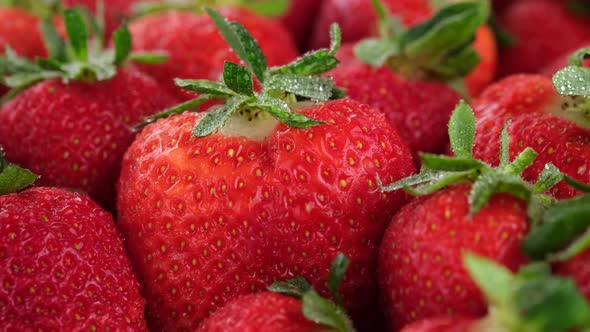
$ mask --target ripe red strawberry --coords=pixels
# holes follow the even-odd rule
[[[0,160],[2,167],[0,191],[5,195],[0,196],[0,263],[2,270],[0,292],[0,319],[4,330],[15,331],[42,330],[46,331],[83,330],[147,331],[144,315],[145,300],[141,297],[139,284],[135,277],[111,215],[84,195],[55,188],[43,187],[29,189],[19,193],[5,194],[11,185],[28,177],[31,181],[30,173],[15,177],[13,171],[24,172]],[[16,188],[23,187],[22,182]]]
[[[458,53],[474,52],[469,47],[463,48],[473,37],[477,28],[486,18],[488,8],[481,4],[473,3],[468,5],[462,4],[451,6],[440,12],[431,20],[404,33],[399,33],[392,38],[386,35],[378,39],[369,39],[357,44],[355,51],[360,59],[352,59],[353,55],[352,46],[345,47],[338,57],[344,62],[331,73],[336,83],[346,89],[348,96],[370,105],[383,112],[391,124],[397,127],[417,159],[418,151],[438,153],[443,151],[448,142],[446,125],[453,109],[460,99],[459,94],[446,83],[459,80],[474,67],[475,63],[468,68],[454,65]],[[458,22],[462,24],[451,27],[463,33],[450,36],[438,35],[434,38],[432,35],[449,28],[449,22]],[[383,26],[388,25],[387,18],[382,17],[379,23]],[[446,67],[445,73],[437,72],[440,67]],[[418,51],[414,45],[421,45]]]
[[[376,292],[376,253],[386,223],[405,200],[404,193],[383,194],[377,188],[376,176],[398,179],[413,172],[411,156],[407,147],[394,130],[378,112],[353,100],[327,100],[337,93],[331,80],[317,75],[332,69],[338,63],[334,57],[338,41],[334,40],[333,49],[316,51],[284,67],[268,69],[259,48],[247,34],[236,33],[238,26],[227,22],[214,12],[209,12],[226,36],[237,38],[248,56],[242,59],[250,69],[226,61],[223,82],[210,82],[199,80],[177,80],[177,84],[207,95],[188,103],[194,106],[200,101],[215,98],[225,100],[225,104],[205,114],[186,113],[159,121],[144,128],[126,154],[118,187],[119,222],[127,240],[128,249],[142,281],[148,304],[148,318],[155,329],[193,329],[214,310],[240,295],[262,289],[273,280],[298,275],[305,277],[322,293],[326,292],[325,280],[329,263],[335,253],[341,251],[351,259],[351,268],[342,285],[343,300],[354,317],[364,311],[375,314]],[[262,84],[262,93],[253,92],[251,70]],[[176,114],[186,108],[172,108]],[[232,40],[232,47],[239,49]]]
[[[443,314],[454,314],[480,316],[486,312],[486,306],[482,295],[463,267],[462,256],[466,250],[485,256],[515,271],[526,259],[520,250],[521,241],[529,228],[529,218],[536,220],[536,212],[541,209],[540,203],[549,199],[545,196],[535,196],[558,182],[554,177],[559,172],[550,166],[535,186],[526,183],[518,175],[533,162],[536,155],[531,149],[524,150],[512,163],[506,158],[509,139],[505,129],[502,135],[502,165],[497,169],[472,158],[472,145],[475,133],[475,118],[469,107],[463,103],[458,106],[449,123],[449,133],[455,158],[422,154],[423,172],[382,189],[388,191],[420,185],[409,192],[423,196],[403,207],[393,219],[385,234],[380,251],[379,274],[385,312],[393,329],[398,329],[411,322]],[[468,181],[474,184],[460,184]]]
[[[315,48],[327,45],[326,32],[332,22],[337,22],[342,26],[344,42],[355,42],[367,37],[377,34],[376,24],[378,17],[375,11],[371,6],[371,0],[326,0],[323,4],[317,21],[311,44]],[[495,39],[490,29],[486,26],[481,26],[478,30],[473,46],[481,58],[480,62],[473,72],[467,76],[466,81],[469,92],[476,97],[486,86],[492,82],[496,75],[497,65],[497,52]],[[433,5],[433,1],[427,0],[381,0],[391,13],[397,16],[406,26],[411,27],[423,23],[431,18],[437,11],[437,6]],[[453,1],[442,2],[445,6]]]
[[[223,61],[239,62],[238,58],[230,49],[217,30],[209,17],[189,12],[170,11],[142,17],[132,23],[130,27],[134,42],[134,50],[140,51],[147,50],[162,50],[168,53],[170,59],[166,63],[158,65],[140,66],[140,68],[160,82],[164,82],[172,93],[185,100],[193,98],[195,94],[180,89],[173,84],[173,78],[192,78],[217,80],[223,71]],[[242,24],[250,31],[268,57],[269,66],[281,65],[293,60],[298,54],[294,43],[290,35],[279,23],[246,10],[233,7],[225,7],[221,11],[225,16]],[[196,49],[194,45],[202,45]]]
[[[552,77],[559,71],[568,65],[569,59],[573,52],[581,47],[577,47],[572,50],[568,50],[568,52],[565,52],[543,68],[540,73],[548,77]],[[590,41],[588,41],[579,46],[587,47],[585,48],[590,48]],[[590,59],[585,59],[584,63],[586,67],[590,67]]]
[[[277,282],[270,286],[268,291],[241,296],[219,309],[204,322],[197,332],[270,332],[276,331],[295,332],[316,332],[325,331],[354,332],[353,326],[340,305],[322,297],[310,286],[304,278],[294,278],[284,282]],[[337,289],[348,264],[347,258],[340,254],[335,260],[330,271],[329,281],[333,286],[334,297],[338,298]]]
[[[489,314],[484,318],[479,318],[472,316],[436,316],[406,326],[401,332],[482,332],[515,331],[556,332],[577,331],[587,329],[590,325],[590,305],[585,300],[571,279],[552,275],[548,264],[544,262],[538,262],[522,267],[518,273],[514,274],[500,265],[490,260],[470,254],[466,254],[464,260],[464,264],[469,273],[485,295],[489,305]]]
[[[323,1],[324,0],[290,0],[288,10],[280,19],[286,28],[291,32],[300,48],[301,49],[305,49],[312,31],[316,17]]]
[[[411,324],[401,329],[401,332],[443,332],[441,331],[450,332],[473,332],[477,331],[484,332],[483,330],[476,330],[477,326],[477,319],[472,317],[462,316],[442,316],[419,321]]]
[[[43,43],[41,34],[39,30],[39,18],[22,9],[11,7],[0,7],[0,51],[2,54],[7,46],[10,46],[17,54],[30,59],[37,57],[43,57],[47,55],[46,49]]]
[[[474,100],[474,107],[477,117],[478,129],[475,142],[475,157],[493,164],[498,162],[499,145],[498,141],[499,131],[508,120],[512,121],[508,130],[512,138],[511,145],[511,156],[518,155],[527,145],[539,153],[538,159],[524,174],[525,179],[533,180],[543,171],[544,165],[550,162],[557,166],[564,173],[583,182],[590,182],[590,166],[588,162],[590,155],[590,134],[587,117],[588,105],[584,96],[576,97],[574,92],[563,93],[571,96],[560,96],[551,79],[536,75],[513,75],[489,87],[478,99]],[[552,194],[559,199],[575,196],[577,191],[563,182],[552,189]],[[576,85],[579,80],[577,76],[555,85],[560,89]]]
[[[568,9],[568,1],[542,0],[519,0],[512,3],[499,15],[498,20],[504,30],[512,36],[514,41],[511,47],[501,49],[500,56],[500,73],[504,75],[522,73],[538,73],[562,54],[564,50],[570,50],[581,46],[590,39],[590,18],[582,17],[576,15]]]
[[[117,70],[115,65],[125,58],[121,58],[100,68],[82,65],[79,72],[61,71],[68,63],[58,69],[41,67],[30,64],[36,71],[34,81],[29,81],[30,76],[16,74],[6,77],[17,86],[26,86],[47,77],[57,77],[36,84],[20,93],[0,107],[0,142],[5,148],[9,158],[41,175],[40,184],[66,187],[84,191],[104,206],[114,208],[115,185],[123,154],[134,137],[132,126],[147,116],[175,102],[153,79],[132,67]],[[83,61],[79,52],[75,61]],[[70,80],[66,83],[63,78]]]

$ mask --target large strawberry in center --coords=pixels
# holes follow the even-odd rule
[[[194,328],[215,309],[242,294],[263,289],[273,280],[304,276],[322,293],[326,293],[327,266],[339,251],[351,259],[350,271],[341,288],[345,304],[355,314],[363,310],[376,313],[376,256],[381,236],[389,219],[405,199],[402,193],[381,193],[376,179],[398,179],[413,172],[412,159],[408,148],[379,112],[352,100],[332,100],[341,93],[329,79],[318,75],[335,67],[339,30],[333,29],[333,49],[313,52],[283,67],[268,69],[259,48],[243,27],[210,11],[211,16],[251,71],[242,66],[226,62],[223,81],[177,80],[178,84],[205,95],[167,111],[175,113],[213,97],[226,101],[206,114],[186,113],[158,121],[143,130],[125,155],[118,190],[119,223],[127,240],[128,249],[144,287],[144,294],[148,302],[148,319],[154,328],[168,330]],[[254,93],[252,85],[253,72],[262,84],[262,93]]]

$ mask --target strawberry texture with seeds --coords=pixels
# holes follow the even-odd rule
[[[468,196],[471,185],[456,185],[430,195],[418,198],[406,206],[394,217],[385,234],[380,252],[379,271],[384,308],[392,327],[398,329],[411,322],[443,314],[459,314],[481,316],[486,312],[485,302],[480,291],[467,273],[462,263],[462,252],[468,250],[489,257],[515,271],[526,259],[520,251],[519,245],[528,228],[528,220],[525,202],[508,194],[495,194],[484,208],[471,218],[468,218],[469,207]]]
[[[376,305],[376,256],[382,232],[393,214],[405,201],[405,193],[382,193],[377,186],[375,175],[385,179],[399,179],[412,173],[414,169],[408,148],[396,132],[376,110],[352,100],[339,100],[323,104],[309,104],[298,112],[327,123],[304,130],[280,124],[261,143],[244,137],[234,137],[217,134],[202,138],[195,138],[190,132],[201,115],[189,113],[158,121],[143,130],[126,154],[118,187],[119,224],[126,238],[129,253],[141,278],[148,303],[148,318],[156,329],[194,328],[214,310],[239,295],[262,289],[275,280],[302,275],[321,293],[326,293],[327,267],[336,252],[342,252],[350,258],[350,268],[341,288],[346,305],[353,316]]]
[[[477,319],[465,316],[442,316],[427,319],[413,323],[403,328],[400,332],[439,332],[443,331],[448,332],[475,332],[477,325]]]
[[[238,58],[229,47],[208,16],[188,12],[170,11],[142,17],[131,23],[129,27],[134,41],[134,50],[138,51],[149,50],[162,50],[168,53],[170,59],[166,63],[157,65],[139,65],[140,68],[167,87],[172,94],[184,100],[192,99],[196,94],[178,88],[174,85],[173,78],[185,78],[217,80],[223,71],[223,61],[239,62]],[[293,60],[299,55],[294,42],[288,31],[280,23],[253,13],[245,9],[234,7],[223,7],[221,11],[223,15],[244,25],[251,33],[259,44],[266,55],[270,66],[281,65]]]
[[[551,162],[564,173],[582,182],[590,182],[590,144],[590,131],[574,122],[560,116],[562,108],[573,102],[558,95],[551,80],[541,75],[512,75],[489,87],[473,104],[477,119],[477,132],[475,141],[474,154],[477,158],[493,164],[498,164],[499,132],[508,120],[512,120],[508,130],[511,137],[510,152],[511,159],[526,147],[532,147],[539,155],[535,163],[522,174],[526,180],[535,180],[544,168],[545,164]],[[549,191],[559,199],[571,197],[578,193],[575,189],[562,182]]]
[[[265,332],[281,331],[288,332],[317,332],[324,331],[327,327],[315,323],[305,318],[302,312],[302,308],[301,301],[295,298],[266,291],[261,293],[245,295],[238,298],[232,301],[217,311],[203,323],[201,327],[197,329],[197,332],[227,332],[231,331],[256,332],[254,331]]]
[[[41,175],[40,184],[74,188],[86,192],[105,207],[114,207],[115,187],[122,157],[135,134],[132,129],[133,125],[159,110],[172,104],[175,100],[170,96],[150,77],[134,68],[130,67],[122,70],[110,80],[90,83],[80,82],[63,83],[61,79],[49,80],[38,84],[22,92],[0,108],[0,143],[5,149],[7,158]]]
[[[17,193],[0,196],[0,265],[3,272],[0,287],[0,317],[3,329],[14,331],[37,330],[104,330],[147,331],[144,315],[145,300],[140,296],[140,287],[125,253],[123,243],[115,226],[112,216],[84,195],[55,188],[39,187]]]

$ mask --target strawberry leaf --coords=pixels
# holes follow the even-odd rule
[[[565,248],[590,226],[590,195],[583,195],[567,200],[559,201],[554,204],[543,214],[541,226],[532,229],[522,243],[521,248],[527,255],[533,259],[544,259],[550,254],[556,252]]]
[[[290,6],[290,0],[241,0],[240,4],[253,11],[261,15],[271,17],[279,17],[285,14],[288,10]]]
[[[42,33],[44,41],[49,53],[50,57],[59,61],[66,61],[67,57],[66,52],[66,44],[57,31],[50,17],[46,17],[40,21],[40,29]]]
[[[13,164],[7,163],[4,158],[4,153],[0,147],[0,195],[3,195],[17,192],[28,187],[35,181],[40,177],[26,169],[20,167]]]
[[[368,38],[357,43],[354,48],[355,55],[363,62],[375,67],[379,67],[383,65],[393,56],[399,54],[400,49],[398,44],[387,41],[380,38]]]
[[[302,308],[304,316],[309,320],[313,321],[313,322],[331,327],[337,331],[341,332],[354,331],[351,321],[347,317],[341,308],[332,302],[322,297],[313,290],[312,290],[305,293],[302,298]]]
[[[347,268],[349,264],[349,260],[343,253],[339,253],[333,261],[331,267],[328,278],[328,285],[330,290],[333,297],[340,306],[342,306],[342,300],[341,296],[339,292],[339,288]]]
[[[264,110],[280,121],[290,126],[303,129],[305,128],[309,128],[316,125],[324,124],[324,122],[314,120],[302,114],[292,112],[286,102],[282,101],[278,99],[262,96],[252,103],[250,106]]]
[[[471,158],[461,158],[430,154],[426,153],[421,154],[423,165],[430,169],[439,171],[456,172],[461,172],[470,170],[476,168],[484,167],[486,165],[484,163],[475,159]]]
[[[468,253],[463,256],[464,265],[471,277],[486,296],[491,305],[498,306],[506,305],[510,302],[511,296],[510,290],[515,278],[509,270],[502,266],[490,260],[472,253]]]
[[[564,179],[564,174],[554,165],[548,162],[545,166],[542,172],[539,176],[537,181],[534,185],[534,193],[543,193],[551,188],[556,185]]]
[[[124,24],[115,31],[113,35],[115,47],[115,57],[114,61],[115,65],[120,65],[124,61],[125,61],[131,52],[132,46],[131,34],[128,29],[127,25]]]
[[[528,147],[520,153],[512,162],[504,167],[504,172],[511,174],[516,174],[514,175],[520,174],[527,168],[532,165],[538,156],[538,155],[532,148]]]
[[[88,37],[88,33],[85,22],[80,10],[70,9],[64,11],[64,18],[67,34],[72,48],[76,55],[78,60],[85,62],[88,60],[88,48],[87,43]]]
[[[239,94],[242,94],[248,96],[254,96],[254,91],[253,86],[252,75],[250,71],[246,68],[237,64],[225,61],[224,66],[223,77],[225,85],[230,89],[234,91]]]
[[[229,88],[224,84],[217,82],[206,80],[192,80],[178,79],[178,78],[174,80],[176,86],[180,87],[184,89],[200,93],[208,94],[216,96],[232,96],[236,95],[236,92]]]
[[[203,103],[216,98],[212,95],[205,95],[200,97],[187,101],[164,110],[154,115],[148,117],[138,124],[133,127],[134,130],[138,130],[138,129],[156,121],[159,119],[169,118],[168,117],[174,114],[179,114],[189,110],[196,109]]]
[[[557,72],[553,77],[553,83],[557,91],[560,95],[575,96],[582,96],[590,99],[590,85],[586,83],[590,81],[590,68],[575,66],[569,66]]]
[[[301,299],[305,293],[311,290],[312,288],[305,278],[301,277],[296,277],[286,281],[282,281],[274,282],[270,287],[269,285],[268,290],[277,293],[282,294]]]
[[[450,140],[451,147],[455,156],[459,158],[472,158],[473,154],[473,147],[475,136],[475,116],[472,109],[465,101],[461,101],[457,106],[452,114],[449,123],[449,127],[448,131]]]
[[[199,137],[203,137],[207,136],[211,134],[218,128],[222,126],[232,114],[244,104],[248,101],[248,97],[239,95],[230,99],[227,104],[214,109],[213,111],[206,113],[202,119],[196,124],[193,130],[193,135]]]
[[[304,76],[289,74],[275,74],[269,78],[265,85],[266,92],[272,94],[273,91],[287,92],[316,101],[326,101],[330,99],[333,93],[334,84],[332,80],[328,78],[317,76]]]
[[[504,125],[501,131],[500,140],[500,167],[504,167],[508,165],[510,163],[509,148],[511,138],[508,132],[508,128],[512,120],[508,120]]]
[[[267,68],[267,60],[259,46],[253,38],[243,26],[236,22],[230,22],[213,9],[207,7],[206,11],[230,46],[239,57],[243,61],[251,68],[260,82],[264,82]]]
[[[590,191],[590,185],[580,182],[575,179],[568,176],[564,174],[564,179],[566,183],[567,183],[574,188],[583,192],[589,193]]]

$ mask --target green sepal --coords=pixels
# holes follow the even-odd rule
[[[250,67],[260,82],[264,83],[267,67],[267,61],[260,47],[244,27],[239,23],[229,21],[216,11],[210,8],[205,9],[223,36],[230,46],[240,58],[243,61]]]
[[[66,43],[57,31],[53,23],[52,18],[48,17],[44,17],[40,22],[40,29],[42,33],[50,58],[54,59],[58,61],[66,61],[67,55]]]
[[[330,100],[333,94],[334,84],[333,80],[325,77],[317,76],[303,76],[291,74],[275,74],[269,78],[265,85],[266,93],[272,94],[275,90],[280,93],[287,92],[316,101],[325,101]]]
[[[310,118],[305,115],[293,112],[292,112],[287,103],[279,99],[262,96],[256,100],[249,103],[248,106],[252,108],[257,108],[267,112],[280,121],[292,127],[303,129],[312,127],[317,125],[324,124],[324,122],[315,120]]]
[[[590,196],[589,194],[569,199],[556,202],[543,214],[541,225],[531,230],[522,243],[521,248],[526,255],[533,259],[540,260],[544,259],[549,255],[564,249],[590,227]]]
[[[556,185],[564,179],[564,175],[556,166],[551,163],[545,165],[543,170],[539,176],[537,181],[534,185],[534,193],[543,193],[547,191]]]
[[[275,282],[267,288],[269,291],[290,296],[296,298],[301,299],[305,293],[311,290],[312,288],[305,278],[301,277],[297,277],[284,281],[279,281]]]
[[[200,97],[192,99],[164,110],[154,115],[147,117],[141,122],[132,127],[133,130],[138,130],[143,127],[149,124],[156,122],[157,120],[167,118],[171,116],[171,115],[180,114],[186,111],[195,110],[202,104],[213,99],[216,99],[216,97],[211,95],[205,95]]]
[[[0,195],[3,195],[11,193],[15,193],[28,187],[34,183],[39,177],[39,176],[26,169],[20,167],[16,165],[6,162],[4,158],[4,153],[0,147]]]
[[[290,6],[291,0],[240,0],[239,4],[261,15],[269,17],[279,17],[287,13]]]
[[[332,297],[335,299],[337,304],[341,306],[343,305],[341,296],[339,292],[339,288],[341,283],[349,264],[349,260],[343,253],[339,253],[333,261],[329,272],[328,281],[328,286],[331,292]]]
[[[78,60],[84,62],[88,60],[88,31],[83,17],[80,10],[73,9],[69,9],[64,11],[64,18],[67,34],[72,48]]]
[[[586,83],[590,81],[590,68],[584,67],[584,60],[590,58],[590,48],[582,48],[572,53],[572,54],[569,58],[569,66],[566,67],[557,72],[553,77],[553,84],[559,94],[567,96],[581,96],[586,98],[590,98],[590,86]]]
[[[476,129],[476,122],[474,113],[470,106],[464,101],[460,101],[453,112],[450,118],[448,131],[451,145],[454,155],[460,158],[471,158],[473,155],[473,147]]]
[[[311,290],[304,294],[302,298],[302,310],[305,317],[310,321],[330,327],[335,331],[342,332],[352,332],[354,329],[350,320],[346,315],[343,309],[333,302],[322,297],[313,290]]]
[[[490,15],[490,5],[488,1],[482,1],[455,3],[444,7],[440,10],[428,21],[405,30],[399,20],[388,13],[384,5],[378,0],[372,0],[378,19],[379,37],[366,39],[358,43],[355,47],[355,54],[362,61],[373,66],[378,67],[387,64],[391,66],[393,70],[410,77],[426,77],[430,79],[452,82],[467,75],[478,65],[480,58],[472,46],[476,31],[480,26],[484,24]]]
[[[209,94],[215,96],[225,96],[230,97],[236,95],[235,91],[231,89],[225,84],[208,80],[193,80],[179,79],[174,79],[175,85],[181,88],[191,91],[205,94]]]
[[[461,101],[456,107],[449,121],[448,132],[452,149],[454,156],[442,156],[425,153],[421,153],[422,167],[420,174],[406,178],[385,186],[377,179],[378,184],[382,191],[394,191],[402,188],[411,195],[429,195],[452,184],[465,183],[473,183],[468,198],[470,208],[469,217],[473,216],[482,210],[495,193],[508,193],[527,202],[527,210],[532,223],[537,223],[544,208],[552,202],[551,197],[543,195],[545,191],[549,189],[558,182],[560,176],[554,166],[550,165],[539,180],[539,184],[533,185],[523,180],[520,174],[533,163],[537,155],[532,149],[527,148],[522,152],[511,163],[509,159],[509,147],[510,139],[507,129],[508,123],[503,127],[500,137],[501,144],[500,153],[501,164],[497,169],[482,161],[473,158],[473,146],[475,139],[476,123],[473,111],[467,103]]]
[[[588,328],[590,323],[590,307],[572,279],[551,275],[551,269],[547,263],[535,263],[522,267],[518,273],[514,274],[504,267],[486,258],[468,252],[464,257],[464,264],[470,275],[483,292],[489,302],[492,317],[498,320],[507,331],[563,332],[578,328]]]
[[[581,182],[569,176],[564,174],[564,179],[566,183],[574,188],[583,192],[590,193],[590,185]]]
[[[348,266],[349,262],[348,258],[344,254],[339,253],[332,262],[328,278],[328,286],[337,302],[333,302],[319,295],[304,278],[300,277],[295,278],[284,281],[274,282],[267,290],[299,299],[302,301],[302,314],[309,320],[314,322],[331,328],[330,331],[347,332],[355,332],[354,328],[343,307],[341,298],[338,292],[338,289]]]
[[[238,109],[250,99],[245,96],[239,95],[228,100],[227,104],[220,106],[205,114],[201,120],[196,124],[193,130],[193,134],[197,137],[204,137],[210,135],[217,129],[223,126],[229,117]]]
[[[246,68],[240,65],[236,64],[226,61],[224,65],[223,77],[225,85],[230,89],[236,93],[252,97],[254,96],[253,79],[251,72]]]
[[[131,52],[132,46],[132,38],[128,28],[125,24],[120,27],[113,33],[113,37],[115,46],[115,55],[114,64],[119,65],[127,59]]]
[[[168,61],[169,57],[168,53],[163,51],[146,52],[144,51],[135,51],[129,54],[129,60],[137,63],[146,64],[161,64]]]

